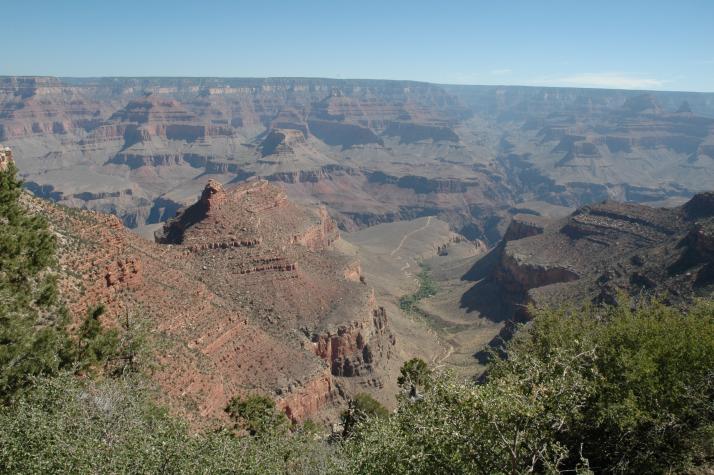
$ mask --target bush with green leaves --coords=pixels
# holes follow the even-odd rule
[[[70,343],[64,328],[68,318],[59,302],[55,276],[49,270],[55,263],[55,240],[45,220],[38,214],[29,212],[21,202],[22,192],[22,182],[16,178],[16,168],[11,162],[8,168],[0,172],[0,399],[6,400],[26,386],[32,376],[54,374],[72,361]]]
[[[126,377],[98,381],[80,380],[68,373],[56,377],[37,380],[32,390],[19,397],[13,407],[0,407],[0,473],[160,473],[183,474],[242,473],[326,474],[343,472],[343,463],[337,450],[318,440],[311,434],[267,434],[261,437],[238,437],[231,431],[224,430],[192,433],[185,422],[168,414],[166,410],[153,403],[152,387],[139,377]]]
[[[666,473],[712,463],[714,424],[714,304],[700,301],[686,312],[654,302],[632,309],[628,307],[588,308],[578,311],[539,311],[532,325],[522,330],[508,346],[507,359],[498,359],[490,367],[486,384],[478,385],[459,381],[447,375],[437,375],[419,400],[401,399],[397,413],[385,420],[366,419],[357,423],[345,447],[355,473],[497,473],[552,472],[565,470],[630,473]]]
[[[23,203],[22,182],[16,178],[16,166],[11,162],[8,168],[0,172],[0,401],[7,403],[20,391],[26,389],[35,376],[52,375],[69,368],[82,371],[116,358],[123,346],[117,331],[105,329],[99,320],[105,309],[101,306],[91,309],[74,338],[67,334],[66,327],[69,319],[58,292],[56,274],[52,271],[56,264],[56,242],[46,220],[38,213],[29,211],[30,199]]]
[[[409,313],[415,310],[417,303],[423,299],[431,297],[437,294],[438,288],[435,282],[431,276],[429,267],[426,264],[419,263],[421,270],[417,276],[419,284],[417,291],[412,294],[402,296],[399,301],[400,308],[405,312]]]
[[[352,434],[356,427],[367,420],[381,420],[387,418],[389,414],[388,410],[379,402],[367,393],[358,393],[355,397],[350,400],[348,404],[348,408],[342,413],[341,418],[343,426],[343,436],[348,437]]]
[[[87,369],[114,356],[117,351],[119,343],[117,329],[104,330],[100,318],[105,312],[105,307],[101,305],[88,310],[87,315],[80,327],[78,331],[76,349],[76,360],[81,363],[81,369]]]
[[[532,329],[514,344],[511,353],[532,355],[542,361],[550,358],[556,349],[591,351],[595,355],[592,363],[579,371],[591,389],[565,431],[559,434],[559,441],[569,448],[570,464],[581,452],[595,469],[633,473],[677,471],[704,462],[714,454],[711,450],[714,431],[714,303],[702,301],[691,306],[685,311],[656,302],[639,305],[634,309],[624,305],[569,314],[565,312],[540,312]],[[493,374],[496,379],[502,371],[508,372],[508,363],[502,363]]]
[[[252,436],[281,435],[288,431],[289,427],[289,421],[285,414],[277,410],[273,399],[265,396],[256,395],[245,398],[234,397],[229,403],[225,410],[236,423],[236,428],[247,431]]]
[[[400,375],[397,380],[398,385],[404,390],[409,392],[410,396],[415,396],[417,391],[425,388],[429,385],[431,378],[431,371],[425,361],[419,358],[412,358],[404,363],[400,370]]]
[[[422,396],[416,400],[402,398],[398,411],[387,420],[368,419],[356,428],[354,435],[345,446],[356,473],[521,473],[531,470],[556,470],[567,455],[567,448],[557,442],[555,435],[580,401],[586,396],[588,388],[572,368],[586,363],[587,356],[575,358],[573,354],[565,353],[547,362],[532,360],[521,361],[517,371],[480,386],[443,374],[436,376]]]

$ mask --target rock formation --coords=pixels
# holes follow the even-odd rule
[[[0,172],[6,170],[12,160],[12,152],[9,147],[5,147],[0,144]]]
[[[41,77],[0,77],[0,140],[14,148],[26,184],[35,194],[68,205],[117,214],[129,228],[155,224],[173,216],[176,210],[190,204],[209,174],[224,182],[239,182],[253,176],[283,183],[288,196],[305,204],[318,200],[327,206],[341,228],[351,230],[378,223],[435,214],[460,234],[495,245],[503,235],[512,212],[520,203],[538,201],[572,208],[605,199],[640,202],[684,200],[707,188],[714,178],[714,102],[708,94],[664,92],[608,91],[576,89],[436,85],[405,81],[365,81],[286,78],[267,79],[147,78],[65,79]]]
[[[107,325],[130,312],[147,320],[161,350],[156,356],[158,365],[154,376],[170,406],[200,425],[224,417],[223,408],[233,396],[258,393],[270,395],[292,419],[320,418],[336,412],[350,392],[339,382],[345,378],[355,381],[347,386],[374,385],[396,344],[385,311],[375,301],[373,291],[361,282],[359,262],[335,250],[333,244],[340,234],[324,208],[309,209],[292,203],[279,187],[258,179],[233,188],[224,188],[218,181],[210,180],[196,202],[167,222],[155,245],[130,233],[116,217],[82,211],[69,212],[40,200],[34,200],[60,237],[61,285],[76,323],[92,305],[103,304],[107,309]]]
[[[663,295],[672,301],[689,300],[698,295],[709,295],[714,289],[714,255],[713,251],[714,193],[701,193],[681,207],[672,209],[658,209],[640,205],[606,202],[581,208],[567,218],[546,223],[524,227],[524,218],[515,219],[505,234],[509,239],[500,246],[500,257],[491,277],[516,300],[541,305],[558,305],[578,302],[615,303],[619,292],[632,295]]]

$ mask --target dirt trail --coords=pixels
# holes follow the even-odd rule
[[[429,216],[425,225],[417,229],[411,231],[405,234],[401,240],[398,246],[392,252],[391,250],[390,256],[394,256],[394,254],[398,252],[404,244],[408,238],[416,233],[425,229],[430,225],[432,217]]]
[[[450,357],[454,350],[454,349],[453,345],[449,344],[448,343],[448,348],[443,356],[438,356],[438,355],[433,358],[433,363],[436,369],[437,368],[444,366],[445,364],[444,362]]]

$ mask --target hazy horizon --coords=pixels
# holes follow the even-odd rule
[[[344,79],[409,80],[439,84],[500,85],[714,92],[714,31],[709,24],[714,15],[714,2],[693,1],[671,4],[636,1],[624,3],[608,1],[593,5],[559,0],[546,3],[516,1],[497,5],[480,2],[390,2],[384,5],[372,0],[355,3],[317,1],[307,4],[273,1],[259,3],[216,1],[207,3],[129,0],[119,7],[80,0],[69,5],[45,0],[28,5],[17,1],[6,2],[2,10],[7,48],[0,62],[0,75],[19,76],[92,77],[205,77],[238,78],[297,77]]]

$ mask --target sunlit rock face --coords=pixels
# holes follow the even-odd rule
[[[0,77],[0,141],[13,147],[26,186],[37,195],[68,205],[117,214],[128,227],[153,226],[174,216],[177,210],[193,203],[211,176],[224,183],[237,183],[254,176],[283,184],[288,196],[303,203],[322,202],[342,229],[352,230],[378,223],[435,215],[464,236],[495,245],[503,235],[511,216],[523,211],[544,212],[535,203],[572,208],[608,199],[637,202],[680,204],[714,180],[714,100],[711,94],[481,86],[447,86],[405,81],[302,79],[129,78],[77,79]]]
[[[341,238],[335,223],[321,206],[307,207],[292,202],[280,187],[263,180],[253,180],[235,186],[208,179],[199,198],[168,221],[152,243],[127,230],[116,216],[68,209],[32,197],[33,208],[48,218],[60,241],[60,283],[74,321],[78,322],[93,305],[104,304],[109,325],[138,311],[148,320],[149,330],[161,340],[153,377],[160,386],[166,402],[199,426],[225,417],[224,407],[232,397],[258,393],[268,395],[295,421],[338,413],[355,388],[368,385],[376,391],[397,343],[390,328],[387,314],[361,276],[361,267],[355,256],[342,254],[334,243]]]

